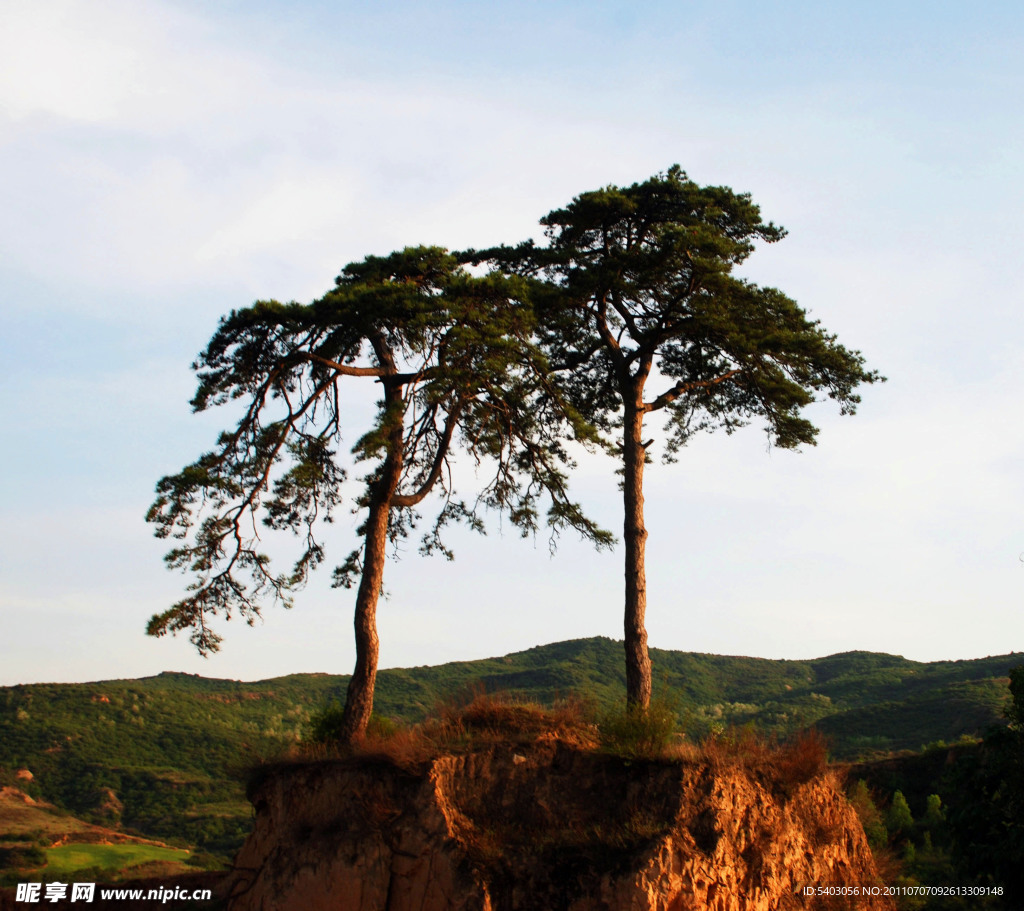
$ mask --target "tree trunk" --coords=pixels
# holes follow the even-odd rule
[[[395,393],[386,387],[385,399],[393,416],[393,425],[388,433],[387,455],[381,468],[380,476],[372,485],[365,533],[362,572],[357,593],[354,615],[356,662],[347,690],[342,726],[341,741],[350,744],[364,738],[372,712],[379,653],[379,640],[376,621],[376,610],[383,580],[391,502],[400,480],[403,462],[403,423],[401,411],[401,386],[395,386]]]
[[[624,416],[623,439],[624,471],[623,485],[624,501],[625,589],[624,641],[626,662],[627,707],[646,711],[649,706],[652,688],[652,675],[645,625],[647,597],[645,566],[645,547],[647,535],[643,512],[644,501],[642,488],[646,451],[642,441],[643,417],[641,388],[632,394],[624,396]]]

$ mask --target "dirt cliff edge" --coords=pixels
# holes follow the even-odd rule
[[[239,855],[229,885],[231,911],[530,911],[762,911],[803,908],[893,909],[889,900],[862,894],[879,881],[861,825],[830,770],[801,781],[777,775],[777,770],[706,758],[698,760],[628,761],[551,739],[526,746],[494,744],[462,755],[446,755],[405,767],[372,758],[300,763],[268,767],[250,790],[256,813],[254,830]],[[862,893],[849,899],[824,898],[806,889],[854,887]]]

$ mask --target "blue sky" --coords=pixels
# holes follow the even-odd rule
[[[801,454],[766,451],[760,430],[697,440],[674,466],[653,466],[647,477],[650,642],[656,647],[771,657],[810,657],[858,648],[928,659],[972,657],[1024,649],[1024,532],[1019,521],[1024,455],[1018,399],[1024,384],[1024,329],[1016,257],[1022,239],[1024,14],[1013,4],[898,3],[436,3],[432,4],[7,2],[0,11],[0,339],[4,436],[0,512],[0,683],[138,676],[170,669],[250,679],[297,671],[348,672],[353,659],[350,594],[313,583],[290,613],[271,609],[253,630],[233,623],[220,655],[203,662],[184,640],[147,640],[146,619],[176,600],[186,580],[163,570],[162,547],[142,520],[156,482],[210,446],[224,418],[190,415],[191,363],[224,312],[262,298],[307,300],[327,289],[344,263],[414,243],[482,246],[540,235],[537,219],[586,189],[640,180],[678,161],[695,180],[746,190],[790,237],[755,254],[743,269],[752,280],[781,287],[891,379],[868,391],[854,419],[816,407],[820,445]],[[621,634],[621,553],[602,556],[567,538],[553,560],[545,545],[494,530],[484,539],[458,537],[455,564],[408,555],[389,567],[380,619],[384,667],[492,656],[563,638]],[[609,528],[620,524],[612,464],[597,457],[582,461],[575,479],[580,496]],[[332,553],[347,553],[344,526]]]

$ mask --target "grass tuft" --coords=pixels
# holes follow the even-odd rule
[[[631,705],[620,711],[606,713],[598,722],[601,748],[606,752],[628,759],[663,759],[669,756],[671,747],[677,743],[675,711],[666,701],[653,700],[646,710]]]

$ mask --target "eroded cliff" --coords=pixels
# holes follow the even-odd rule
[[[289,764],[266,769],[251,791],[256,813],[254,830],[239,856],[230,883],[230,911],[540,911],[763,911],[796,908],[893,908],[885,899],[828,900],[805,894],[804,886],[870,886],[879,880],[859,821],[830,770],[796,777],[773,766],[712,757],[632,762],[548,737],[527,745],[494,743],[462,755],[445,755],[404,766],[371,758]]]

